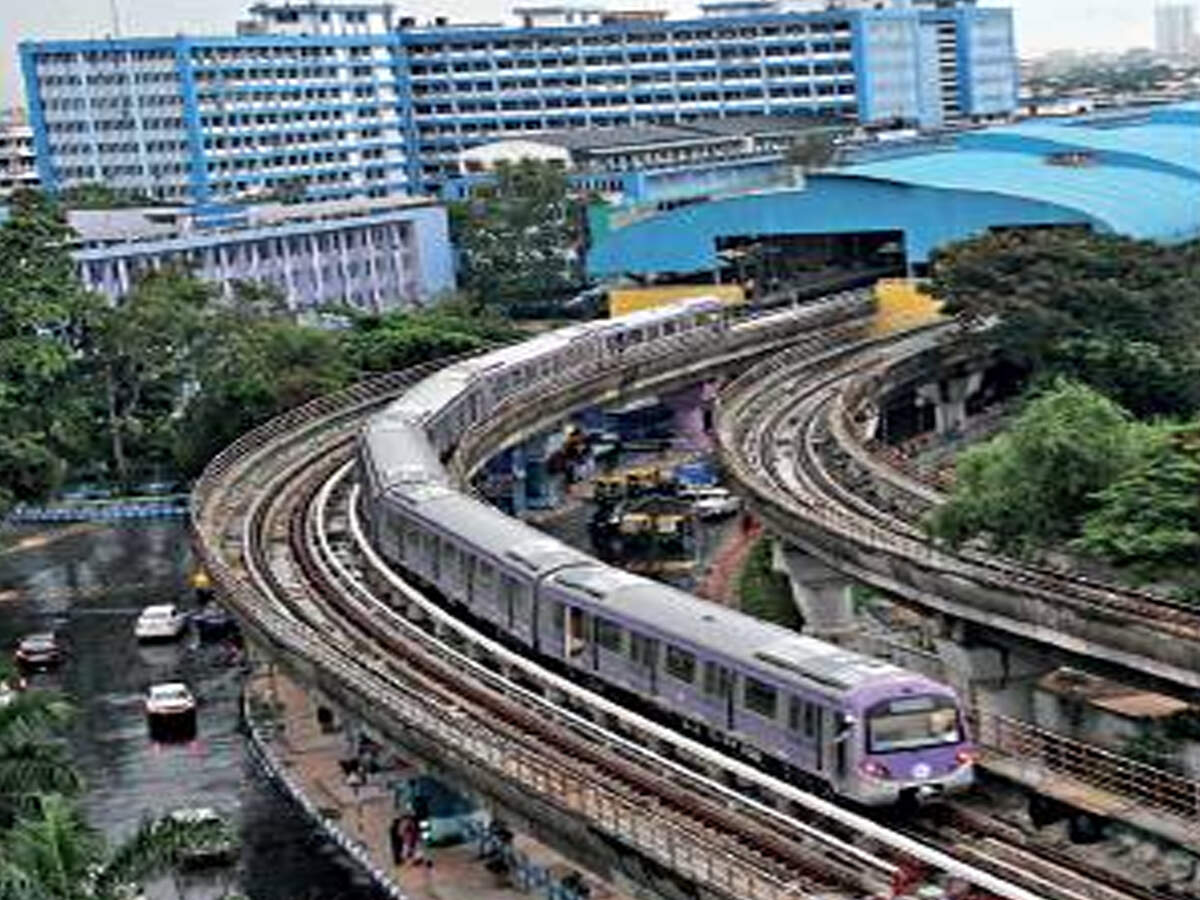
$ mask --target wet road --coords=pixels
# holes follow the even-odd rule
[[[365,900],[376,895],[344,867],[285,798],[279,795],[253,764],[237,726],[238,676],[224,647],[199,644],[192,633],[175,644],[140,646],[133,639],[133,622],[142,605],[175,600],[186,602],[183,589],[192,570],[184,525],[181,520],[114,526],[77,526],[41,532],[29,530],[6,536],[0,554],[0,645],[7,654],[20,634],[55,626],[69,643],[70,659],[58,673],[34,676],[34,684],[61,687],[79,708],[69,740],[88,787],[82,801],[90,821],[113,842],[134,831],[142,817],[188,806],[209,806],[227,814],[239,827],[244,848],[236,867],[179,882],[164,879],[149,886],[147,897],[209,900],[236,886],[255,900]],[[180,743],[156,743],[149,739],[141,699],[150,682],[184,679],[200,699],[196,739]]]

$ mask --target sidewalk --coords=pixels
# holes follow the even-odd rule
[[[737,609],[740,604],[737,594],[737,580],[749,554],[762,532],[762,526],[757,520],[745,518],[748,514],[742,513],[738,526],[731,531],[716,551],[703,577],[698,584],[695,593],[701,597]]]
[[[345,730],[326,732],[318,724],[317,705],[301,686],[280,672],[260,671],[246,680],[247,697],[276,704],[282,711],[275,719],[275,737],[264,741],[266,751],[315,807],[318,814],[366,852],[372,868],[389,877],[395,889],[411,900],[521,900],[547,896],[548,890],[571,872],[581,872],[594,900],[629,900],[557,853],[523,835],[515,835],[512,844],[518,872],[495,874],[479,859],[477,842],[433,847],[426,852],[433,866],[411,863],[393,866],[388,829],[396,813],[392,786],[408,776],[420,774],[420,769],[386,750],[381,756],[383,771],[369,775],[361,786],[350,783],[339,762],[351,754]],[[520,879],[532,886],[527,891],[518,886]]]

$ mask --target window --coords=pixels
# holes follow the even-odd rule
[[[565,609],[563,604],[555,602],[553,606],[552,615],[552,623],[554,628],[558,631],[563,631],[565,627]]]
[[[668,644],[667,648],[665,669],[672,677],[689,684],[693,683],[695,677],[696,663],[695,656],[691,653]]]
[[[953,700],[946,697],[923,696],[911,698],[902,698],[880,703],[867,712],[868,750],[872,753],[884,753],[957,743],[961,740],[957,708]]]
[[[807,739],[815,736],[817,732],[817,723],[821,708],[815,704],[806,702],[798,698],[790,698],[788,717],[788,726],[791,731],[802,733]]]
[[[614,652],[620,652],[622,648],[622,628],[612,621],[597,617],[594,621],[595,635],[595,641],[603,649]]]
[[[652,667],[656,665],[657,649],[657,642],[640,634],[631,632],[630,657],[635,664],[647,667]]]
[[[769,719],[775,719],[777,706],[777,694],[774,688],[755,679],[747,677],[745,681],[744,704],[748,710]]]
[[[703,692],[710,697],[726,698],[730,695],[733,682],[731,672],[727,669],[713,662],[706,662],[704,666],[703,685]]]

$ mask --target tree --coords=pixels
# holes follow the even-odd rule
[[[515,164],[502,163],[496,168],[495,183],[480,187],[475,197],[451,208],[455,241],[462,253],[462,282],[464,287],[487,303],[507,308],[517,304],[552,302],[577,287],[581,279],[578,271],[582,230],[581,216],[569,196],[566,176],[561,168],[549,163],[525,159]]]
[[[784,156],[785,164],[798,167],[807,172],[816,170],[829,166],[837,156],[832,134],[828,131],[809,131],[795,137],[787,147]]]
[[[0,490],[0,511],[13,499],[29,500],[43,498],[59,481],[67,457],[81,439],[79,358],[100,302],[80,287],[68,249],[72,234],[61,208],[41,193],[20,190],[11,197],[10,215],[0,228],[0,348]]]
[[[157,451],[161,458],[169,453],[170,441],[162,426],[178,406],[183,385],[193,377],[212,313],[214,289],[180,268],[170,267],[142,275],[122,302],[106,308],[97,320],[92,346],[94,362],[102,380],[105,414],[115,475],[122,486],[130,486],[133,477],[128,444],[133,440],[143,459]]]
[[[998,347],[1008,359],[1047,379],[1060,374],[1090,383],[1139,416],[1192,412],[1200,407],[1200,252],[1200,242],[1171,247],[1076,229],[999,232],[951,245],[934,255],[932,291],[965,324],[964,339]]]
[[[6,824],[23,807],[31,796],[39,793],[74,791],[79,785],[79,778],[64,749],[55,739],[71,717],[72,709],[57,693],[40,690],[28,690],[17,693],[7,705],[0,707],[0,824]]]
[[[127,900],[132,894],[129,886],[175,868],[192,849],[206,849],[213,837],[213,823],[188,821],[170,816],[145,820],[132,836],[109,853],[101,836],[88,825],[77,806],[59,794],[40,795],[34,809],[0,836],[0,900]]]
[[[1094,497],[1100,506],[1083,520],[1082,535],[1073,543],[1076,548],[1127,569],[1140,579],[1161,579],[1176,576],[1194,581],[1200,557],[1200,426],[1185,427],[1163,427],[1155,429],[1146,451],[1137,462]]]
[[[1115,481],[1138,456],[1146,442],[1145,428],[1131,428],[1129,414],[1116,404],[1085,386],[1058,378],[1046,392],[1032,400],[1009,429],[987,443],[969,449],[957,460],[954,492],[950,499],[931,514],[927,524],[932,535],[955,546],[976,536],[986,536],[997,550],[1021,554],[1076,535],[1083,517],[1098,508],[1097,494]]]

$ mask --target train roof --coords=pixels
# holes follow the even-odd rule
[[[668,305],[634,311],[612,319],[602,320],[606,330],[619,330],[639,327],[659,321],[673,318],[690,313],[722,310],[726,305],[718,298],[710,295],[690,298],[674,302]]]
[[[395,401],[387,406],[382,416],[405,419],[419,423],[445,406],[468,386],[474,376],[474,372],[460,363],[435,372],[407,390]]]
[[[402,505],[421,519],[437,526],[473,546],[518,566],[525,572],[534,575],[565,565],[580,565],[594,562],[589,556],[520,521],[511,518],[490,505],[441,485],[401,484],[388,491],[386,497],[388,502]]]
[[[363,430],[361,439],[365,445],[376,479],[386,486],[400,482],[423,481],[446,483],[448,478],[438,456],[430,444],[422,427],[402,419],[389,419],[386,415],[370,420]]]
[[[910,677],[910,673],[895,665],[774,625],[694,596],[676,588],[594,562],[590,567],[565,569],[550,576],[549,583],[576,595],[583,592],[594,611],[628,627],[641,625],[682,646],[708,650],[735,663],[740,670],[753,669],[774,683],[802,683],[807,687],[840,694],[883,678]]]

